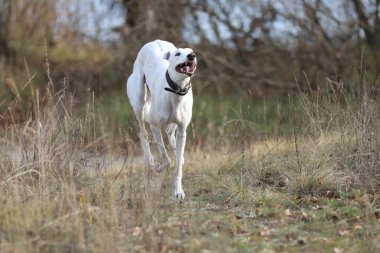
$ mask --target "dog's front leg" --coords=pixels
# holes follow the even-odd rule
[[[182,169],[184,162],[184,152],[186,140],[186,128],[184,127],[178,127],[176,139],[176,165],[174,173],[174,190],[173,197],[177,199],[183,199],[185,198],[185,194],[182,187]]]

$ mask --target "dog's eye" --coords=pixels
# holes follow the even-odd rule
[[[174,55],[177,56],[181,55],[180,54],[180,52],[178,52]]]

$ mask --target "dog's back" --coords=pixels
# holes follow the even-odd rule
[[[167,53],[177,48],[171,43],[166,41],[156,40],[146,44],[142,47],[137,56],[134,66],[133,72],[139,72],[145,76],[145,81],[148,86],[153,84],[158,76],[163,76],[163,74],[166,70],[169,64],[165,58]]]
[[[135,113],[143,113],[142,111],[147,98],[145,85],[149,86],[151,91],[153,91],[152,87],[155,83],[159,83],[157,79],[159,76],[163,77],[168,65],[169,65],[168,61],[164,59],[166,54],[171,51],[177,48],[171,43],[166,41],[156,40],[144,45],[139,52],[133,67],[133,72],[128,79],[127,84],[127,93],[133,109]]]
[[[155,40],[144,45],[139,52],[136,59],[135,66],[136,62],[140,61],[140,63],[147,66],[152,63],[156,63],[156,65],[158,60],[160,64],[167,64],[167,62],[165,62],[165,54],[168,52],[175,50],[176,48],[172,43],[165,41],[159,40]]]

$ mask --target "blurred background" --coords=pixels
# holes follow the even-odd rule
[[[179,47],[192,47],[200,58],[197,73],[193,81],[195,96],[195,109],[200,112],[196,116],[200,123],[195,122],[193,128],[201,135],[207,135],[207,129],[213,129],[212,133],[222,134],[227,125],[237,119],[253,121],[255,129],[263,132],[286,131],[286,124],[290,119],[283,101],[289,99],[289,95],[301,91],[324,90],[328,94],[342,88],[349,90],[356,84],[351,81],[363,72],[370,83],[377,80],[380,68],[380,0],[354,0],[338,1],[316,0],[290,0],[286,1],[258,0],[227,1],[223,0],[158,0],[0,0],[0,123],[2,130],[14,122],[26,121],[33,105],[33,90],[40,89],[40,99],[43,106],[45,89],[57,91],[64,90],[73,94],[72,107],[81,110],[91,100],[103,113],[103,117],[113,117],[115,131],[133,130],[129,121],[130,109],[125,92],[125,83],[139,49],[146,43],[155,39],[169,40]],[[274,122],[265,122],[271,112],[276,115]],[[265,111],[259,117],[257,111]]]

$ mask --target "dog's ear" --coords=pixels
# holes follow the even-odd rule
[[[171,54],[170,51],[167,51],[165,54],[164,52],[163,59],[169,60],[170,54]]]

